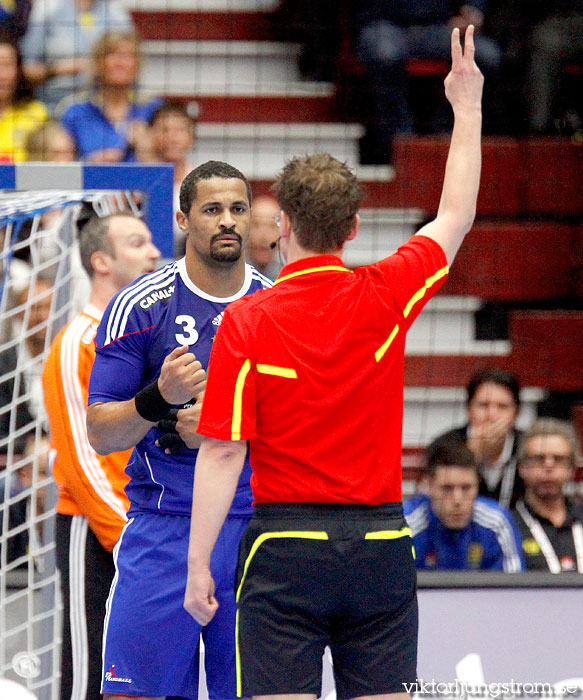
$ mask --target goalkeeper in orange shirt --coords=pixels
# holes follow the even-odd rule
[[[60,698],[100,699],[102,633],[106,601],[115,569],[112,551],[126,522],[126,513],[129,503],[124,491],[128,478],[124,472],[131,450],[100,457],[91,446],[86,433],[86,416],[89,380],[95,356],[94,337],[103,312],[113,295],[141,275],[154,270],[160,254],[146,225],[131,213],[122,212],[101,218],[93,217],[82,228],[80,234],[81,261],[91,280],[90,299],[80,313],[60,331],[53,342],[43,370],[44,398],[50,425],[51,445],[56,454],[53,469],[58,489],[56,538],[57,564],[60,571],[64,608]]]

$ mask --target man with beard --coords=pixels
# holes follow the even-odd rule
[[[566,484],[573,480],[578,460],[578,443],[572,425],[553,418],[542,418],[537,420],[525,434],[519,448],[519,472],[525,484],[524,500],[518,501],[514,514],[523,536],[523,546],[527,569],[549,571],[553,573],[576,571],[583,574],[583,510],[580,505],[573,504],[565,496],[564,491]]]
[[[177,223],[186,234],[186,256],[124,288],[110,303],[96,336],[96,359],[91,379],[87,420],[90,442],[100,454],[135,447],[126,470],[130,478],[126,491],[130,501],[129,520],[117,546],[117,571],[108,600],[104,634],[102,693],[110,697],[133,696],[143,698],[177,697],[196,698],[198,690],[198,659],[201,628],[183,608],[194,467],[200,439],[196,432],[212,342],[228,303],[272,284],[244,261],[244,249],[249,238],[251,194],[245,175],[226,163],[210,161],[193,170],[182,182]],[[212,559],[222,611],[215,625],[204,629],[207,686],[211,698],[235,698],[235,614],[234,581],[239,538],[251,514],[250,467],[248,461],[241,475],[230,513]]]

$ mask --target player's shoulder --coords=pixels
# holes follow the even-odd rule
[[[266,289],[271,288],[274,284],[273,280],[263,274],[253,266],[247,263],[246,264],[246,269],[249,273],[251,277],[253,291],[256,288]]]
[[[473,521],[477,524],[487,529],[498,529],[512,523],[512,517],[508,509],[493,499],[479,495],[474,502]]]
[[[403,505],[404,514],[408,525],[411,529],[413,536],[414,536],[425,530],[429,527],[431,518],[430,515],[429,498],[424,494],[418,494],[410,499],[406,500]]]
[[[251,265],[246,264],[246,281],[247,289],[245,295],[231,302],[228,307],[229,314],[237,316],[242,313],[246,313],[250,312],[268,298],[274,283],[273,281],[261,273]]]
[[[174,261],[157,270],[141,276],[118,292],[110,302],[104,316],[105,328],[105,339],[106,344],[124,335],[129,325],[135,318],[140,322],[145,319],[151,319],[160,309],[162,304],[172,298],[175,292],[178,273],[177,261]]]

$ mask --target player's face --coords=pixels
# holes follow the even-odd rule
[[[133,281],[138,277],[156,269],[156,264],[160,256],[160,252],[153,243],[151,234],[147,226],[141,221],[132,217],[118,216],[109,220],[109,236],[113,246],[114,255],[110,257],[112,278],[117,288],[120,289]]]
[[[439,466],[428,482],[428,490],[432,508],[434,512],[446,528],[459,530],[466,527],[471,519],[475,499],[478,493],[478,477],[473,469],[454,466]]]
[[[487,423],[494,423],[499,422],[503,423],[507,430],[510,430],[513,426],[517,416],[517,407],[512,394],[505,386],[490,382],[486,382],[478,387],[468,406],[468,416],[470,424],[475,426]]]
[[[240,259],[249,239],[250,219],[250,206],[245,183],[237,178],[224,178],[214,177],[207,180],[202,180],[197,183],[197,196],[188,215],[178,212],[177,219],[180,228],[187,233],[187,255],[192,254],[207,265],[231,265]]]
[[[574,465],[570,446],[568,440],[562,435],[538,435],[529,438],[525,446],[525,460],[521,462],[519,470],[527,488],[533,492],[535,496],[542,500],[555,499],[562,496],[564,485],[573,478]]]

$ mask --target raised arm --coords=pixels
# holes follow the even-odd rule
[[[449,264],[451,264],[465,236],[471,228],[475,217],[481,167],[481,104],[483,77],[474,60],[474,27],[470,24],[465,33],[464,51],[461,45],[459,28],[453,30],[451,40],[452,68],[445,80],[445,93],[454,111],[454,124],[439,207],[436,218],[417,232],[433,239],[443,248]]]
[[[127,449],[136,445],[157,422],[174,406],[186,403],[204,391],[206,379],[206,373],[194,355],[188,351],[188,346],[183,346],[172,351],[165,359],[158,379],[148,386],[140,390],[133,399],[101,403],[97,402],[90,405],[87,412],[87,432],[91,444],[97,453],[103,455]]]

